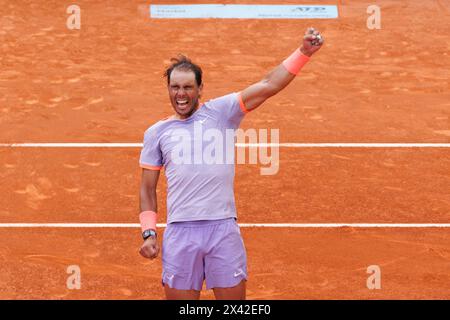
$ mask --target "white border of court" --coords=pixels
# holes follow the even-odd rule
[[[360,228],[450,228],[450,223],[241,223],[239,227],[250,228],[254,227],[263,228],[341,228],[345,227]],[[236,147],[276,147],[299,148],[450,148],[450,143],[236,143]],[[141,148],[143,143],[0,143],[0,147],[13,148]],[[0,228],[140,228],[140,224],[130,223],[0,223]],[[158,224],[157,227],[166,227],[166,224]]]
[[[450,143],[235,143],[236,147],[275,147],[298,148],[450,148]],[[143,144],[141,143],[0,143],[0,147],[5,148],[142,148]]]
[[[342,228],[346,227],[357,228],[450,228],[450,223],[240,223],[239,226],[245,228]],[[140,224],[134,223],[0,223],[0,228],[141,228]],[[157,224],[157,227],[166,227],[166,224]]]

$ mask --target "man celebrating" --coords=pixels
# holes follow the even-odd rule
[[[260,81],[251,85],[239,93],[232,93],[200,104],[199,100],[203,89],[201,68],[182,55],[179,59],[173,59],[173,63],[166,71],[168,90],[171,103],[175,112],[173,116],[156,123],[145,132],[144,143],[140,158],[140,165],[143,169],[140,192],[140,219],[144,242],[139,252],[144,258],[155,259],[159,252],[156,229],[157,196],[156,189],[161,167],[164,167],[167,180],[167,227],[165,231],[162,252],[163,270],[162,279],[167,299],[198,299],[205,279],[207,289],[213,289],[216,299],[246,299],[247,263],[246,252],[237,222],[233,185],[234,181],[234,163],[206,164],[199,161],[178,161],[180,140],[189,144],[181,149],[185,159],[200,159],[191,146],[198,140],[195,134],[196,127],[220,130],[225,137],[225,130],[236,130],[245,114],[261,105],[266,100],[279,92],[291,82],[314,53],[320,49],[323,43],[323,37],[313,28],[309,28],[304,36],[302,46],[293,53]],[[183,139],[179,139],[181,131],[184,135]]]

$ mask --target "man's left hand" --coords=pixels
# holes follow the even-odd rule
[[[320,49],[324,42],[324,39],[320,33],[320,32],[311,27],[307,29],[303,38],[303,43],[300,49],[303,54],[309,57],[313,55],[314,53]]]

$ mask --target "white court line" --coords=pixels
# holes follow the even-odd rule
[[[236,147],[275,147],[298,148],[450,148],[450,143],[236,143]],[[0,143],[0,147],[7,148],[142,148],[143,144],[141,143]]]
[[[250,228],[254,227],[259,228],[340,228],[344,227],[361,228],[450,228],[450,223],[239,223],[239,226],[245,228]],[[136,223],[0,223],[0,228],[140,228],[140,224]],[[166,227],[166,224],[157,224],[157,227]]]

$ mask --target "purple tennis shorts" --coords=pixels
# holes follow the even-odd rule
[[[203,280],[206,280],[206,288],[209,289],[218,287],[223,288],[233,287],[239,284],[243,279],[247,280],[247,257],[240,230],[235,218],[229,218],[218,220],[209,220],[186,222],[176,222],[168,224],[164,234],[162,249],[163,270],[162,275],[162,285],[166,284],[171,288],[182,290],[202,290]]]

